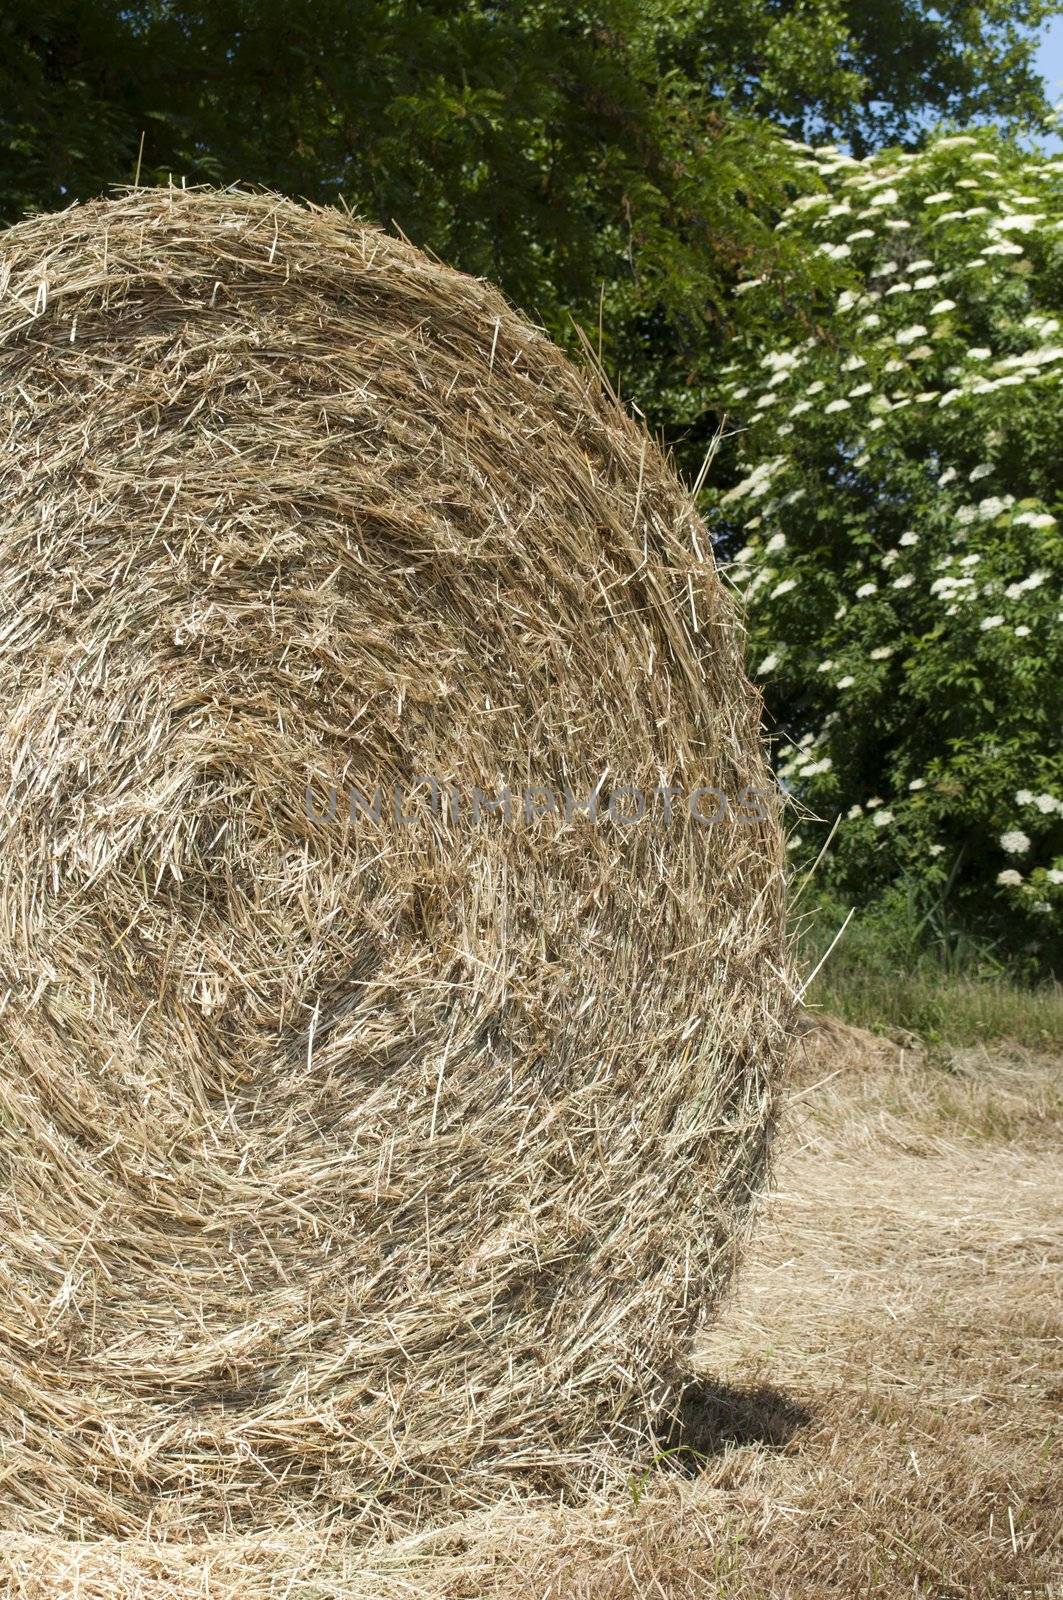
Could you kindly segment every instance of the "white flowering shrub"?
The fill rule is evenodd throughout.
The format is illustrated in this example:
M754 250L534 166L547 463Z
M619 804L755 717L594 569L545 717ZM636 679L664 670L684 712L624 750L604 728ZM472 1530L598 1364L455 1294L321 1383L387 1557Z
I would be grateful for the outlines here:
M1058 960L1063 909L1063 426L1063 158L1024 153L987 131L938 139L917 154L885 153L860 161L826 148L798 156L814 191L795 199L778 226L834 266L829 304L766 278L740 298L777 306L777 335L769 351L750 337L724 375L720 404L728 415L736 483L709 503L720 555L747 611L751 667L763 685L783 780L823 824L801 824L799 850L817 850L838 818L824 868L829 879L865 901L901 883L917 883L962 926L996 934L1008 948Z

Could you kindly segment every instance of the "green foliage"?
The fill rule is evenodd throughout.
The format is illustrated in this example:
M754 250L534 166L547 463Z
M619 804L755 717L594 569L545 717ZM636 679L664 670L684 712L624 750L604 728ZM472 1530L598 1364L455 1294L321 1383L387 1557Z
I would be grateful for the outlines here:
M1037 982L1014 974L985 947L970 939L955 939L948 929L929 923L918 885L898 885L874 905L859 909L847 924L844 905L826 894L807 912L797 937L795 954L802 969L809 974L824 960L805 997L811 1009L872 1030L893 1035L914 1034L930 1046L959 1047L1006 1041L1028 1049L1058 1052L1063 1035L1063 989L1057 981ZM831 943L844 924L845 931L831 950Z
M102 3L98 0L13 0L0 19L0 215L12 220L29 208L54 208L140 176L143 182L251 182L318 201L342 203L468 271L489 277L564 340L577 320L595 341L604 327L607 361L621 372L633 402L651 405L660 364L687 376L710 368L714 333L737 273L790 249L772 233L772 218L789 197L792 157L771 127L698 76L704 61L688 42L702 21L696 8L615 0L592 5L444 6L395 0L237 0L196 5ZM789 68L789 93L849 104L830 53L819 58L810 46ZM742 0L744 46L756 56L755 39L777 54L796 25L777 21L768 0ZM818 0L808 11L809 38L826 5Z
M595 188L601 157L652 174L655 156L676 157L680 147L656 145L652 112L659 86L677 85L807 134L832 131L863 143L917 136L929 116L997 116L1024 124L1043 113L1042 87L1031 65L1033 30L1059 7L1046 0L814 0L783 6L772 0L610 0L568 6L553 0L503 7L467 0L445 6L415 0L134 0L8 0L0 24L0 147L5 153L0 205L9 217L27 205L48 207L131 177L143 133L147 171L156 177L259 182L322 200L344 193L369 205L371 214L427 234L457 226L460 246L469 247L462 224L493 221L545 245L554 230L537 226L566 193Z
M1027 124L1044 110L1041 85L1031 70L1032 27L1057 6L1046 0L888 0L809 0L782 6L770 0L605 0L573 6L554 0L504 7L468 0L442 6L418 0L9 0L0 17L0 219L89 197L140 172L144 182L255 182L318 201L341 201L469 271L489 276L558 334L569 336L573 316L596 337L600 313L608 359L634 401L673 436L694 428L688 459L704 448L708 386L733 278L779 248L786 271L801 274L769 226L791 179L791 160L765 121L794 131L832 128L857 141L917 136L928 113L994 114Z
M861 162L827 149L807 158L822 188L794 202L778 226L837 274L833 292L791 309L766 351L758 323L724 384L724 399L740 422L743 479L715 500L715 524L749 617L751 660L765 682L768 710L780 734L780 773L814 817L800 826L797 855L820 848L830 819L841 818L825 859L826 881L863 902L900 884L915 887L928 919L1049 965L1059 961L1063 912L1063 543L1057 518L1063 514L1063 160L1026 154L986 133L936 138L922 154L889 153ZM777 308L785 301L770 278L740 298Z
M964 123L990 117L1014 127L1036 122L1044 114L1043 87L1032 61L1031 32L1059 10L1050 0L991 0L980 5L961 0L812 0L786 7L755 0L692 0L666 9L676 18L671 32L673 52L690 78L777 122L799 137L841 138L859 155L887 142L918 142L930 122L948 119Z

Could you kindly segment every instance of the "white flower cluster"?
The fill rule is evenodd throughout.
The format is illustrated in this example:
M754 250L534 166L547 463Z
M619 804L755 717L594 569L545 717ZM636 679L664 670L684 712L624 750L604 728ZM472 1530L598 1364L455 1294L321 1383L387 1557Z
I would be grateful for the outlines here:
M779 765L788 783L808 782L818 802L838 793L838 746L858 712L889 716L887 699L920 672L929 698L941 661L941 694L982 694L1017 662L1036 674L1063 621L1059 579L1063 559L1050 459L1026 473L1024 454L1037 454L1039 414L1056 415L1063 395L1063 309L1055 316L1057 286L1043 265L1063 229L1063 164L1032 159L1020 170L989 130L931 140L923 151L858 159L830 147L793 146L817 191L795 199L777 225L804 241L837 316L832 338L798 339L734 364L722 384L725 401L745 430L746 476L720 500L727 523L739 501L758 502L730 574L748 606L761 677L796 685L804 699L824 706L818 725ZM945 855L950 797L957 792L943 744L942 766L922 776L914 760L881 795L842 808L868 841L880 830L916 829L929 858ZM983 824L1005 857L996 883L1030 899L1063 885L1063 862L1036 866L1045 827L1063 808L1052 792L1019 791L1001 817L1010 787ZM843 506L853 508L851 551L838 551L845 529ZM814 497L798 514L789 508L808 492ZM820 583L818 563L825 558L831 585Z
M1019 806L1035 808L1042 815L1046 816L1054 814L1063 815L1063 800L1050 794L1044 793L1035 796L1031 791L1021 790L1015 794L1015 801Z

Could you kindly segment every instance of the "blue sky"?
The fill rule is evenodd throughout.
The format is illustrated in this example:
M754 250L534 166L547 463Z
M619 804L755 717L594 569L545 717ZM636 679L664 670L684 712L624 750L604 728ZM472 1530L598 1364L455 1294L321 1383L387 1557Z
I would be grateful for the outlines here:
M1063 17L1055 17L1049 24L1037 55L1037 65L1047 84L1049 97L1053 102L1063 95Z

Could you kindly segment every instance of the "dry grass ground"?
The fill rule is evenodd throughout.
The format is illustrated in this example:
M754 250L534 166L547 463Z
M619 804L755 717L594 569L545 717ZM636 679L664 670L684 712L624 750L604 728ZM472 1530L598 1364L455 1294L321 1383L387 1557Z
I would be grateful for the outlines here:
M308 1507L305 1526L206 1547L157 1543L85 1544L12 1536L1 1543L0 1575L19 1600L213 1597L217 1600L409 1600L416 1595L451 1600L601 1600L935 1596L992 1600L1063 1594L1063 1456L1057 1431L1062 1394L1060 1063L1045 1054L971 1050L933 1061L849 1029L829 1025L810 1037L785 1135L775 1194L739 1289L701 1354L706 1384L678 1449L580 1509L513 1501L412 1539L360 1542L347 1522L324 1526Z

